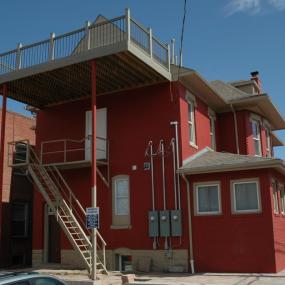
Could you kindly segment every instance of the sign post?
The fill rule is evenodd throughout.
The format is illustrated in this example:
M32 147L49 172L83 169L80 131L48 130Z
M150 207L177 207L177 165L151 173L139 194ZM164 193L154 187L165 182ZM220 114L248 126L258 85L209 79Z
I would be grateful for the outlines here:
M90 208L86 208L86 225L87 229L99 229L99 207L88 207Z

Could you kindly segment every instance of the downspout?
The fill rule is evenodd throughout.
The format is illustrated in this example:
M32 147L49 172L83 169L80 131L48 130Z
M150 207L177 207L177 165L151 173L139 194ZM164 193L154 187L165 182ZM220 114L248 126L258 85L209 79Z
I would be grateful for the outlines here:
M190 189L190 185L188 180L183 173L182 175L181 175L184 180L186 184L187 198L188 217L188 222L189 240L189 253L191 270L192 274L195 274L194 262L193 249L193 241L192 228L192 224L191 205L191 200Z
M240 153L239 148L239 143L238 128L237 124L236 111L235 112L234 108L232 104L230 104L231 109L233 114L234 120L235 137L236 147L237 154L239 154Z

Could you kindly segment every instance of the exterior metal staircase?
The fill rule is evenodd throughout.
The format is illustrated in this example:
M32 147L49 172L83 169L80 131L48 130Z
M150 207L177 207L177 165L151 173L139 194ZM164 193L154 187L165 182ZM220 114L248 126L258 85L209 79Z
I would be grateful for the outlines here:
M9 166L16 168L20 168L28 172L33 181L49 206L55 214L58 222L74 249L79 255L88 271L91 272L92 264L92 245L89 238L92 234L87 229L85 225L85 220L86 212L70 188L58 169L55 165L42 165L37 155L32 146L31 147L27 141L9 142L8 160ZM97 242L97 257L96 264L98 273L103 273L108 274L106 267L105 248L106 244L98 230L96 230Z

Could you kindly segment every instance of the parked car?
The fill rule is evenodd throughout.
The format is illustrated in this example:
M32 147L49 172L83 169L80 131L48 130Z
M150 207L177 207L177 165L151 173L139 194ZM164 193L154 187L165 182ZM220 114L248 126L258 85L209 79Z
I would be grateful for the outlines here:
M0 285L30 285L66 285L66 283L54 277L53 276L40 274L36 272L6 272L2 271L4 272L0 272Z

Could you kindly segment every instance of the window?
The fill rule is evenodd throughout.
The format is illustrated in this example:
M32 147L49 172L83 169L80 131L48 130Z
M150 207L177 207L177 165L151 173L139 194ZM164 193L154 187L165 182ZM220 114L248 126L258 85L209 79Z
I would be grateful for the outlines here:
M219 214L221 213L220 192L220 187L219 183L208 183L206 184L198 184L195 186L196 204L196 214L200 215Z
M189 101L188 104L188 117L189 135L189 141L191 145L196 145L195 120L195 110L194 103L193 101Z
M12 206L12 236L15 237L27 237L28 233L28 203L20 202L16 203L15 202Z
M259 212L261 211L260 198L260 194L259 185L258 181L243 181L239 182L232 182L232 202L233 212L238 213L254 213Z
M46 277L41 277L39 278L35 278L31 279L31 281L32 285L64 285L64 283L59 280L58 280L54 278Z
M112 178L113 186L112 193L113 191L113 226L128 226L130 223L130 205L129 176L125 175L120 175Z
M278 193L278 183L275 181L272 182L273 196L273 202L274 212L275 214L279 214L279 208Z
M281 212L284 216L285 212L285 196L284 185L280 185L280 192L281 208Z
M256 156L261 156L261 147L260 132L260 128L259 121L257 120L252 120L252 131L253 135L254 151Z
M210 121L210 130L211 144L211 148L214 150L216 150L216 142L215 127L215 117L213 116L211 116L209 117Z
M265 127L266 143L266 155L267 157L271 157L271 140L270 129L267 127Z

